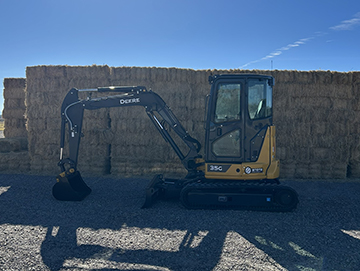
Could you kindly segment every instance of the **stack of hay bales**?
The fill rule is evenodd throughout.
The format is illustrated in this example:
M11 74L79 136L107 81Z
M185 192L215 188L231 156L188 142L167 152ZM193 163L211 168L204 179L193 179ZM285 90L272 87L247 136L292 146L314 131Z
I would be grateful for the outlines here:
M187 69L165 68L112 67L104 66L73 67L65 66L39 66L27 68L26 110L31 170L36 173L55 174L60 172L56 165L59 158L60 124L60 110L63 99L71 88L90 88L113 85L130 86L142 85L152 90L160 95L178 118L186 130L204 145L204 124L205 98L210 89L208 78L209 74L230 73L257 73L273 75L276 82L274 90L274 122L277 127L277 154L281 161L281 177L295 178L343 178L347 176L360 177L360 148L358 132L360 112L360 73L346 73L315 71L308 72L286 71L203 70L199 71ZM84 136L81 141L78 167L82 174L96 174L131 175L160 173L186 173L171 146L166 143L148 118L143 107L123 107L85 111L83 127ZM171 134L180 146L186 152L182 142L170 128Z
M110 67L104 66L74 67L63 66L38 66L27 68L26 109L28 135L29 139L29 148L31 163L30 167L32 172L42 174L54 174L59 173L59 169L57 165L59 158L60 127L61 121L61 105L66 94L72 87L81 88L87 88L109 84ZM89 111L85 112L83 127L83 132L85 136L80 145L80 151L78 168L85 173L94 174L102 174L107 173L109 160L108 145L103 139L103 135L107 129L108 121L108 112L105 110Z
M166 143L146 114L144 108L125 107L127 108L114 108L110 109L111 127L113 134L113 138L111 146L111 173L116 175L123 174L143 174L166 173L184 173L186 172L179 159L169 144ZM203 110L206 93L208 93L207 72L182 69L168 68L122 68L112 68L111 84L116 85L142 85L160 95L173 112L185 129L194 137L203 141L204 136L203 123L204 112ZM188 149L178 137L175 132L169 129L171 135L185 155Z
M4 89L3 93L4 97L4 108L2 116L5 121L4 135L6 138L19 137L26 137L27 135L25 124L26 121L24 116L25 112L25 105L24 101L25 99L25 95L26 79L22 78L4 78Z
M5 128L4 132L5 138L0 138L0 172L17 173L27 172L29 169L29 161L27 137L27 133L25 125L25 106L24 102L25 98L25 90L26 80L22 78L6 78L4 81L4 109L2 115L5 121Z
M276 71L272 73L276 80L274 95L274 120L277 127L277 134L278 156L281 161L281 167L282 177L299 178L345 178L348 174L348 167L351 148L354 140L351 135L352 124L355 116L352 108L353 96L353 90L352 73L324 72L325 71L308 72L286 71Z

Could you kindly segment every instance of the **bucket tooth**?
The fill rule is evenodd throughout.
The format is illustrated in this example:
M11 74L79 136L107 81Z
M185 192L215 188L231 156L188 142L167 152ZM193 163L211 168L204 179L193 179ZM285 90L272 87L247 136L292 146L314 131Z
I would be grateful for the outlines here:
M67 171L60 174L57 178L57 183L53 186L52 193L54 197L58 200L65 201L80 201L90 194L92 190L86 184L81 177L80 172L72 168Z

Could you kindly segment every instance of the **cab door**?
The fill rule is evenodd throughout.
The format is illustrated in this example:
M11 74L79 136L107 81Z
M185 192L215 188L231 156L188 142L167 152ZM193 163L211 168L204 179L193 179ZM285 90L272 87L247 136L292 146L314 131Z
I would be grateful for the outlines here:
M242 109L245 106L244 101L245 96L243 91L245 87L245 80L223 79L225 80L217 80L214 84L212 88L211 98L209 102L209 106L206 129L206 160L213 162L240 162L244 160L244 150L243 146L244 130L244 113Z
M214 77L208 107L206 123L205 157L206 163L232 163L255 162L258 158L267 129L272 123L272 77L257 75L233 75L229 74Z

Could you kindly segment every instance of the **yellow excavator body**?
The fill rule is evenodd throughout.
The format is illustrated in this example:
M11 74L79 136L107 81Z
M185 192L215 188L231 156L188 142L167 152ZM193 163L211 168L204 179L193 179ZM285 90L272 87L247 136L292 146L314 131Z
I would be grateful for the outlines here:
M271 179L275 179L279 178L280 170L280 164L279 159L276 158L276 129L274 125L268 127L265 136L257 162L247 162L238 164L226 163L205 163L205 179L215 179L238 180L254 180Z

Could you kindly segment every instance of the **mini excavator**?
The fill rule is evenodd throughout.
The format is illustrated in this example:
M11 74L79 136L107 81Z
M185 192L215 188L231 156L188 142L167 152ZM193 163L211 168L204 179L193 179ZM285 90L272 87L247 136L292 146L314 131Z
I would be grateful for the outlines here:
M273 125L272 102L272 92L275 78L266 75L252 74L224 74L210 76L211 91L206 100L205 137L204 157L200 156L201 145L198 140L190 136L170 109L159 95L143 86L123 86L101 87L93 89L79 89L73 88L67 93L61 108L61 133L59 166L61 171L53 188L53 195L57 200L70 201L82 201L92 190L87 186L77 168L79 148L84 110L95 110L101 108L133 106L143 106L148 116L161 135L171 146L187 171L186 177L179 179L166 178L160 174L153 178L147 188L143 208L150 207L158 198L178 197L185 208L192 209L238 209L281 212L293 211L298 203L298 195L293 188L279 184L279 161L276 157L275 126ZM78 97L79 92L115 93L116 95L92 98L90 94L86 99L82 100ZM180 148L169 132L169 126L185 144L187 153ZM68 132L69 155L65 158L64 153L65 139Z

